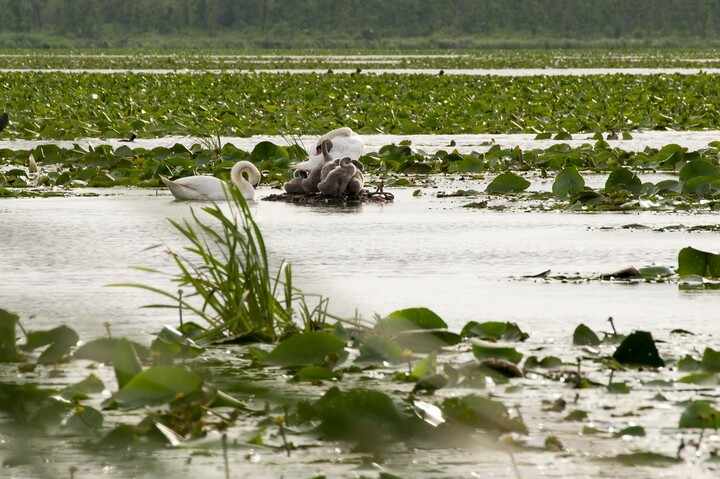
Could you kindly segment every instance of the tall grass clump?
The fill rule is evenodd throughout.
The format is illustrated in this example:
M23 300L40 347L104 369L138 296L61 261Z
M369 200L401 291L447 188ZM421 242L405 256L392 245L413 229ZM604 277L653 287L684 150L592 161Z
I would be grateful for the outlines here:
M179 285L176 293L141 284L123 284L152 291L172 299L174 304L151 305L150 307L180 308L180 313L190 311L205 323L205 331L195 339L213 339L229 337L246 337L253 340L272 341L297 332L323 328L325 321L327 300L320 298L314 308L309 307L305 295L292 285L291 265L283 261L272 273L261 231L253 219L246 200L236 188L226 188L227 202L200 208L212 221L202 218L191 208L191 218L180 222L170 219L171 224L190 242L182 254L168 250L179 270L170 278ZM146 271L161 272L147 268L138 268ZM227 204L229 211L223 211Z

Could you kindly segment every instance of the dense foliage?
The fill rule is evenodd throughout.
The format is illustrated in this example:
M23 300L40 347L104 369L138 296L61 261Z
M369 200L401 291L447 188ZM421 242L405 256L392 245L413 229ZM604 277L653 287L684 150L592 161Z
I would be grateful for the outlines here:
M538 46L537 38L579 40L584 42L601 39L619 40L692 38L704 41L720 39L720 11L716 2L709 0L609 0L601 2L589 0L401 0L390 2L371 0L329 1L241 0L0 0L4 20L0 26L0 32L49 35L70 38L101 40L114 45L132 45L140 35L178 36L193 31L195 41L219 36L231 47L253 46L267 48L308 47L371 47L392 44L403 46L419 45L452 48L477 45L490 39L507 41L536 39L527 44Z
M720 86L713 75L616 75L501 77L496 76L371 74L172 74L117 74L85 73L79 74L18 72L5 74L0 82L3 93L3 108L10 112L11 122L2 134L5 138L48 139L73 139L83 137L123 138L134 132L140 137L156 137L204 132L231 136L319 134L339 126L349 126L361 134L476 133L558 133L599 132L644 129L701 130L717 128L720 121L717 105L709 99L720 97Z

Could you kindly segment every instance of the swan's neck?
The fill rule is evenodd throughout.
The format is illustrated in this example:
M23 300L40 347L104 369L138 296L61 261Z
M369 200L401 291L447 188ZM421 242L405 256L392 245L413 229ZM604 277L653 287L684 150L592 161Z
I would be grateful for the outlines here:
M241 161L234 165L231 171L231 179L241 192L244 198L249 199L254 198L255 188L260 180L260 172L255 165L247 161ZM244 173L248 174L246 180Z

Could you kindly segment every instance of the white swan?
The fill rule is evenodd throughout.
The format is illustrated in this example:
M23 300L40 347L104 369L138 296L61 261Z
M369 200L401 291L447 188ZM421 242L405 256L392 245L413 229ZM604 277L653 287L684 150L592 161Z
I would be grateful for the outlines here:
M212 176L198 175L171 180L161 176L162 182L166 185L177 200L225 200L225 190L228 186L227 182ZM261 178L260 172L254 164L248 161L239 161L232 167L230 175L232 181L238 188L246 200L254 200L255 189ZM243 173L247 173L247 180L245 177Z
M317 142L312 153L308 160L291 166L294 169L298 169L310 172L317 166L323 164L325 160L322 149L322 143L326 140L331 140L333 147L333 157L340 158L347 156L353 159L358 160L363 153L364 143L360 136L347 127L343 127L331 131L322 136Z
M314 193L319 192L318 185L323 180L322 173L329 163L333 162L333 158L329 153L333 148L333 144L332 140L326 139L322 141L321 147L321 151L323 158L322 162L318 163L309 174L302 184L305 193ZM295 170L296 172L305 170Z

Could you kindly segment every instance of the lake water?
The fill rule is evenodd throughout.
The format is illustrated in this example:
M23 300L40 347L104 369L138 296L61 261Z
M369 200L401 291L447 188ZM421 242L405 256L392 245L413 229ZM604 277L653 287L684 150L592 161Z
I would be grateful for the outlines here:
M319 293L330 299L330 310L344 316L386 314L401 308L424 306L433 309L456 330L468 321L515 321L524 329L550 336L569 334L579 321L602 330L609 315L631 328L671 329L681 325L687 329L710 332L716 329L706 321L707 310L716 308L720 291L685 292L673 284L630 285L593 282L580 284L519 280L520 276L551 269L555 273L607 273L631 265L638 267L654 263L675 266L678 251L687 245L714 252L717 248L717 233L658 232L621 229L622 224L641 223L650 227L716 224L716 214L609 213L605 214L506 212L460 208L471 199L436 198L436 188L426 188L424 196L412 197L412 190L395 190L395 203L344 208L310 207L257 200L251 207L276 265L282 258L292 263L296 284L307 293ZM167 219L182 219L202 203L174 202L166 190L120 190L104 190L100 197L6 199L0 202L3 241L0 274L0 307L19 313L26 328L42 328L68 322L85 337L104 334L103 322L110 321L117 335L147 336L166 323L176 323L175 313L139 307L161 300L159 296L134 289L105 287L109 283L138 282L175 288L161 277L128 268L135 265L175 271L163 248L147 249L161 243L179 250L184 243ZM258 198L275 191L260 188Z

